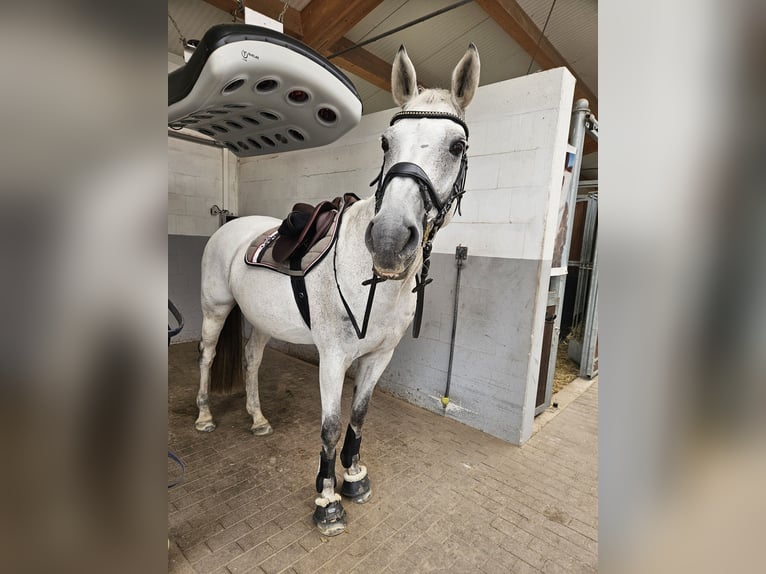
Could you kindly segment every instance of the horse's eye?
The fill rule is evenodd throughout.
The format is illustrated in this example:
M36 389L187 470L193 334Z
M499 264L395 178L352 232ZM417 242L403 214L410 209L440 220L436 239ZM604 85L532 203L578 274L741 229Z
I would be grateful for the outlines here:
M451 144L450 149L450 153L456 156L460 156L464 153L466 146L465 142L461 140L457 140Z
M382 137L381 142L381 146L383 151L386 152L389 150L389 144L388 140L384 137Z

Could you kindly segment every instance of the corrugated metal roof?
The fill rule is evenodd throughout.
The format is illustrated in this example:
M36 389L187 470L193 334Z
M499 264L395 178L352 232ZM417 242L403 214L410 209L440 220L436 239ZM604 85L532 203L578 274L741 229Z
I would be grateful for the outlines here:
M597 56L598 38L598 0L556 0L545 35L593 92L598 94L598 60ZM544 24L553 0L517 0L520 5L541 30Z

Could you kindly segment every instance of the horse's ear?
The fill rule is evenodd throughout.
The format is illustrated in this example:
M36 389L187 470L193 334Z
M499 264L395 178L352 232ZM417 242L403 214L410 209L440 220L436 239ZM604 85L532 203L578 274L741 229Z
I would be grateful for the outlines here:
M393 98L396 104L403 107L412 97L418 94L418 89L415 68L408 56L405 47L401 45L395 57L392 68L392 76L391 81Z
M479 83L480 67L480 61L478 51L474 44L470 43L468 49L454 70L452 76L451 93L453 98L464 111L470 103L474 96Z

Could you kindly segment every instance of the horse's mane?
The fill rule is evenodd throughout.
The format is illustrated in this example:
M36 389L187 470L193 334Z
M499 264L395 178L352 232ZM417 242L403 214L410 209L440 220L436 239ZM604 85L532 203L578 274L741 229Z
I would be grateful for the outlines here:
M423 90L404 105L402 110L438 111L452 113L463 119L464 119L464 112L454 100L449 90L437 88L430 88Z

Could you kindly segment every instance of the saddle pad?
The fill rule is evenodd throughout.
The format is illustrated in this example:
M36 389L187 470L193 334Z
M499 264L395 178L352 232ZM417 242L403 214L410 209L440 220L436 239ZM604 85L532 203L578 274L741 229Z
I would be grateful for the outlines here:
M258 236L249 246L245 255L245 263L251 266L268 268L289 276L304 276L325 257L334 243L338 227L339 213L335 211L331 225L326 235L312 246L301 260L301 270L290 269L290 261L278 262L272 257L272 249L278 234L276 227Z

